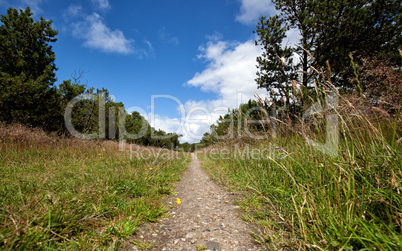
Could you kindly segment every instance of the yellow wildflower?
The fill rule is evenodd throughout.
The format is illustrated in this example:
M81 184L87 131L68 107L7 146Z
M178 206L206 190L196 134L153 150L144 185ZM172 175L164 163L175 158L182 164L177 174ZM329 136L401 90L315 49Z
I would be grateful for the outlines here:
M176 201L177 204L181 204L181 201L178 197Z

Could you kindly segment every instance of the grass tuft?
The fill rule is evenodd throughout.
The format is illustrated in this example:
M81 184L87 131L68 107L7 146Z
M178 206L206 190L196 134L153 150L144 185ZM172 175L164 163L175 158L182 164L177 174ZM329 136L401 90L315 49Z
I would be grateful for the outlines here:
M165 150L166 154L144 158L130 158L133 154L118 151L118 144L114 142L86 141L53 137L38 129L32 129L17 125L6 126L0 124L0 248L12 250L35 249L76 249L83 250L106 249L116 250L122 247L128 237L136 232L138 226L145 222L155 222L166 210L161 202L163 197L172 191L172 187L185 169L189 159L185 156Z

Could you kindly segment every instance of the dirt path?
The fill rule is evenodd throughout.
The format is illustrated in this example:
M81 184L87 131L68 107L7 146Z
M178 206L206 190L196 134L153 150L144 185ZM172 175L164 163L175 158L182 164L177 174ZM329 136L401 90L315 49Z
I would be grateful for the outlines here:
M143 240L155 243L152 250L198 250L224 250L228 251L235 250L259 250L251 241L249 226L238 216L240 212L236 208L232 202L232 196L214 183L200 167L200 162L195 154L192 155L193 160L179 183L175 189L177 193L174 197L169 198L168 203L175 206L169 211L170 217L162 220L156 224L143 227L137 233L137 237ZM177 204L177 197L181 200L181 204ZM139 250L135 248L131 250Z

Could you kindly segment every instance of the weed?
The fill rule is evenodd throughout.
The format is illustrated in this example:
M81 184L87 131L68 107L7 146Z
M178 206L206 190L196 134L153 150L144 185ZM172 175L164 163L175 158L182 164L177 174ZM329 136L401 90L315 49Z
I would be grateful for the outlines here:
M207 246L201 245L196 245L196 249L200 251L202 250L206 250L209 248Z

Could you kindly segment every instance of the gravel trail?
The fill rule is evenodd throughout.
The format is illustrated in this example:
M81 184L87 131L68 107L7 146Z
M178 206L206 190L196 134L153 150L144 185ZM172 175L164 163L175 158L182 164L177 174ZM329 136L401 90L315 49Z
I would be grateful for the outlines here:
M168 199L167 203L174 206L169 211L169 217L160 221L155 224L148 224L140 228L136 237L139 240L154 243L152 250L210 250L214 251L251 250L261 250L252 241L250 235L250 226L245 223L239 216L240 213L232 203L232 195L213 182L200 166L200 162L195 154L192 154L192 161L189 166L182 179L175 188L176 194ZM134 247L130 250L140 250ZM179 205L177 198L182 202Z

